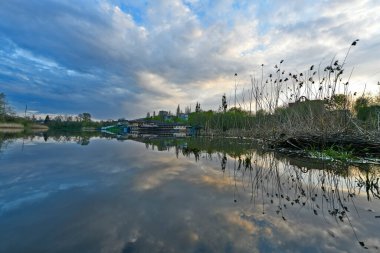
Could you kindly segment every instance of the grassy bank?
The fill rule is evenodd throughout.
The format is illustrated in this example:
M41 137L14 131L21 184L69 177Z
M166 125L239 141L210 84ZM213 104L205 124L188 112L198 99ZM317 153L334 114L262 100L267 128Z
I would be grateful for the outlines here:
M283 60L276 64L273 70L264 75L264 65L262 65L261 77L252 77L250 88L237 93L233 102L236 107L229 108L223 95L222 104L218 111L204 111L191 113L189 117L189 123L193 126L201 127L201 135L247 137L264 139L270 147L279 149L283 148L304 150L311 149L321 151L336 147L360 155L380 156L380 137L380 94L370 96L365 94L363 90L354 91L349 89L351 73L345 73L346 60L352 47L356 46L357 40L351 44L343 61L334 58L325 66L313 65L303 71L287 71Z
M0 123L0 130L4 132L5 131L9 130L10 131L15 131L19 130L19 131L38 130L45 131L49 129L48 126L43 125L39 124L36 124L28 122L29 123L24 124L18 123Z

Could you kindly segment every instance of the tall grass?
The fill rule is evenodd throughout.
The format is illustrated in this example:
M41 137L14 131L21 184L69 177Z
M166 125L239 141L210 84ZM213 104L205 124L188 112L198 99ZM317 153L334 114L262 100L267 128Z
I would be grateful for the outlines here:
M282 136L290 136L306 134L315 134L319 135L341 133L364 133L363 129L353 116L352 111L352 101L356 94L352 94L349 90L350 81L353 70L346 72L345 67L347 59L352 48L357 44L358 40L354 40L348 48L343 61L333 58L327 66L317 65L312 65L303 71L287 71L284 67L284 59L275 65L271 72L264 74L264 65L261 65L261 77L251 76L250 88L241 92L240 98L235 96L234 106L226 111L193 113L190 118L190 124L202 126L207 134L224 134L278 138ZM235 93L236 91L236 74L235 76Z

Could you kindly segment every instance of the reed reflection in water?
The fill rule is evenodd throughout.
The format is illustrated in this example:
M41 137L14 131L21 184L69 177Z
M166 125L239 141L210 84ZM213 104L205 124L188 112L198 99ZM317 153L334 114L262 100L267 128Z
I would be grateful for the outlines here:
M341 162L332 162L296 157L289 157L273 152L266 152L256 145L247 140L232 139L216 140L218 145L211 145L205 141L193 140L181 142L177 140L163 139L138 139L145 142L146 148L169 151L174 148L177 159L181 152L183 156L192 157L198 162L201 158L208 160L218 160L223 174L230 179L234 189L233 198L234 203L245 201L251 203L256 210L260 209L262 215L274 213L285 222L289 219L297 220L297 214L304 213L309 213L308 219L314 219L332 226L327 232L331 238L339 238L339 232L333 232L335 227L349 227L349 232L363 249L379 250L379 243L374 231L370 233L368 239L366 233L361 234L362 221L367 218L372 227L376 228L376 219L380 218L370 206L372 202L378 208L380 197L379 188L380 166L376 164L345 164ZM249 218L246 214L242 212L242 217ZM366 196L367 203L360 197Z

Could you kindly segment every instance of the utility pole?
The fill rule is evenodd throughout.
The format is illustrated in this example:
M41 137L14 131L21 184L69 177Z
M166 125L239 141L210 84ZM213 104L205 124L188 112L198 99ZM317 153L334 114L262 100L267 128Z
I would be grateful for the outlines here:
M237 84L237 73L235 73L235 97L234 106L236 110L236 98Z

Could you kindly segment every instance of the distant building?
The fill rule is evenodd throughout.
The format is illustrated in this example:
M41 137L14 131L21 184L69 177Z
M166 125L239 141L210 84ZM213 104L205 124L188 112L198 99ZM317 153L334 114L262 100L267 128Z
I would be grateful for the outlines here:
M158 121L150 121L146 120L146 121L135 120L129 122L129 134L134 134L137 136L144 136L148 135L150 136L154 135L161 136L169 136L180 137L185 136L189 134L189 127L183 124L177 123L165 123Z
M164 120L167 121L169 121L173 119L175 117L172 115L166 115L165 117L164 115Z
M189 115L185 113L180 113L178 116L178 118L182 119L180 120L188 121L189 117Z
M317 107L323 110L326 103L326 101L324 100L314 99L316 100L310 100L304 96L301 96L297 101L289 103L288 106L290 108L294 108L296 107L308 105L308 106Z
M164 110L158 112L160 113L158 115L162 117L165 117L169 115L169 112L167 111L162 111Z

